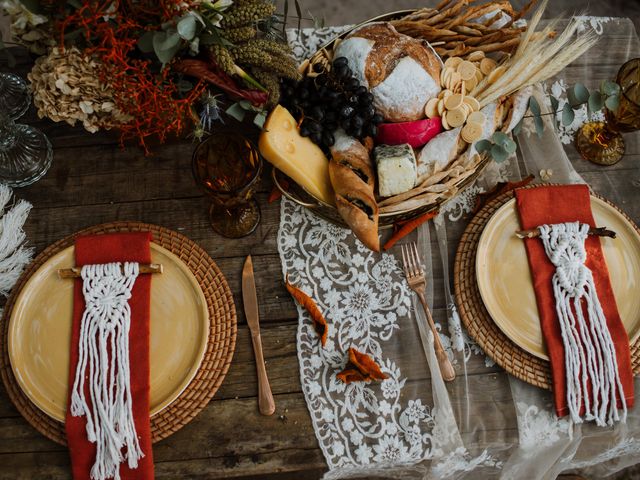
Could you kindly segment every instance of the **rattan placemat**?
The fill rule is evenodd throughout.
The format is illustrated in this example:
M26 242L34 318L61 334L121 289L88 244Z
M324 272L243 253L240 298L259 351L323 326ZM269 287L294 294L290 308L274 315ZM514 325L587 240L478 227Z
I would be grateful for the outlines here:
M494 322L485 307L476 281L476 254L480 238L485 226L499 208L514 197L514 192L508 192L487 203L470 222L461 238L455 258L454 279L455 294L458 302L459 313L468 332L475 340L485 353L507 372L524 381L540 388L551 390L551 374L549 362L536 357L520 348L506 336ZM636 341L631 347L631 357L633 369L636 374L640 373L640 341ZM636 229L640 235L640 229L628 216L613 204L600 196L592 194L606 202L621 213ZM535 188L535 185L525 188Z
M61 444L66 444L64 424L53 419L36 407L21 390L13 374L9 359L7 338L9 319L17 295L27 281L49 258L73 244L76 236L119 232L150 231L153 235L153 242L169 250L183 261L195 276L202 289L208 306L210 326L206 351L195 377L175 401L151 418L152 442L158 442L180 429L190 421L206 406L222 383L231 362L236 343L237 325L236 313L232 295L225 278L215 263L205 251L185 236L160 226L135 222L114 222L91 227L76 233L49 246L29 265L16 284L7 302L0 326L0 343L2 347L0 358L0 374L10 399L30 424L47 437Z

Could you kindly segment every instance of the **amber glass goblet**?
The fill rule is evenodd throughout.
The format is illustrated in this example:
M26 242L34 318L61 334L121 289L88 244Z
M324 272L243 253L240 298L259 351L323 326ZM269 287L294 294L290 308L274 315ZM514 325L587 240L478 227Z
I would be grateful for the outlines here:
M612 165L621 160L625 150L625 144L621 133L633 132L640 129L640 58L636 58L625 63L619 70L616 81L621 86L619 106L614 113L606 109L605 122L587 122L576 132L576 148L585 159L601 165Z
M235 132L223 131L215 133L199 144L194 153L192 163L193 175L199 186L205 190L211 202L209 213L210 222L214 231L227 238L239 238L250 234L256 229L261 217L259 205L253 197L262 171L262 160L255 145L245 137Z

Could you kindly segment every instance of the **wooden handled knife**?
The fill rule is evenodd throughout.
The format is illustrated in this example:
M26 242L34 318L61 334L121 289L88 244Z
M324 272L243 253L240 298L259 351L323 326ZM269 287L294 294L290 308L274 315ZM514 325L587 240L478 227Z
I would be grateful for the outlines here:
M265 365L262 348L259 323L258 306L252 261L251 255L246 258L242 274L242 289L244 308L247 321L251 334L252 342L256 360L259 394L259 409L261 414L266 415L272 415L275 411L275 404L270 387Z

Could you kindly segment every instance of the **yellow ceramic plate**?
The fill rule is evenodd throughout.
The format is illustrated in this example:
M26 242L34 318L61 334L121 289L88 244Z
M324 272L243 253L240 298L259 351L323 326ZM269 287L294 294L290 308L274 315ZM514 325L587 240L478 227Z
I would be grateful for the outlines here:
M68 268L74 265L74 247L69 247L54 256L38 269L19 293L10 319L8 339L8 348L12 369L21 388L33 403L50 417L63 422L65 417L69 363L69 349L73 304L73 281L59 279L57 273L58 268ZM150 357L150 414L154 415L174 401L188 385L196 373L206 348L209 329L208 309L204 295L196 279L185 264L176 256L162 247L151 243L152 262L164 265L164 273L153 276L151 292Z
M520 229L514 198L497 210L486 226L481 236L476 259L476 270L478 286L485 306L498 327L519 347L539 358L548 359L541 331L535 296L524 243L513 234ZM611 280L621 318L632 342L640 338L640 297L638 293L640 286L640 237L632 224L618 211L607 203L595 197L590 197L596 225L604 226L617 232L617 239L602 238L603 251L610 273Z

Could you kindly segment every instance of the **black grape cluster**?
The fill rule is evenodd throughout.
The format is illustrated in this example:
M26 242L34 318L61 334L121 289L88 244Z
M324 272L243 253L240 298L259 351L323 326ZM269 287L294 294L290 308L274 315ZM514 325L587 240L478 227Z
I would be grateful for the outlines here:
M297 121L303 120L300 126L300 134L309 138L326 153L335 142L334 133L339 128L344 129L347 134L360 140L377 135L377 127L384 119L373 107L373 95L353 75L346 58L341 57L334 60L332 69L328 71L320 64L314 65L314 70L318 75L314 77L307 76L298 82L283 78L280 103L289 110Z

